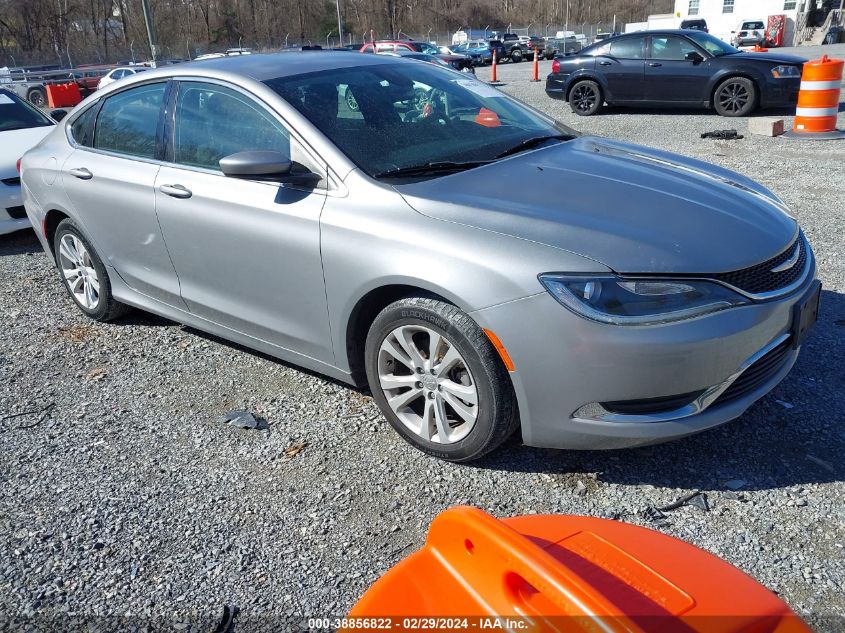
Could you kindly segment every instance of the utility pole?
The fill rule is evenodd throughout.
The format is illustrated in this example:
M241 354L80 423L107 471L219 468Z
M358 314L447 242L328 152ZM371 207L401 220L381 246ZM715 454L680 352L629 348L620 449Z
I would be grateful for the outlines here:
M338 29L340 45L343 46L343 34L341 14L340 4L340 0L336 0L337 15L338 25Z
M150 47L152 57L153 67L156 67L157 52L155 26L149 0L142 0L142 5Z

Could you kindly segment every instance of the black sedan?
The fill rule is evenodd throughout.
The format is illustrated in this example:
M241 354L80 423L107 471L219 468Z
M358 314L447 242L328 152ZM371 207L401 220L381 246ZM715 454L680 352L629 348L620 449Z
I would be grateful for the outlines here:
M744 116L759 108L795 106L797 99L804 58L770 52L742 52L704 31L667 30L641 32L623 35L594 44L574 56L556 58L547 79L546 92L550 97L568 101L576 114L584 116L595 114L603 105L699 107L714 108L721 116Z

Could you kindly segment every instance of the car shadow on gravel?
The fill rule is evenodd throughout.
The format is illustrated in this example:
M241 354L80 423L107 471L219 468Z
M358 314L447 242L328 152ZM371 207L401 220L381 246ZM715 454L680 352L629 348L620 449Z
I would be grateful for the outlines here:
M7 256L43 252L41 245L32 229L24 229L10 234L0 236L0 257Z
M643 115L697 116L705 115L710 116L716 115L714 110L707 108L677 108L656 106L652 107L622 106L606 106L593 116L605 116L626 114ZM789 108L777 108L757 110L745 117L723 117L727 125L734 122L756 117L783 117L795 115L795 107ZM845 104L840 104L841 109Z
M572 451L530 448L521 444L518 435L500 450L470 466L484 469L548 474L564 478L597 476L600 481L629 485L649 484L663 487L705 490L725 490L725 481L744 480L743 490L761 490L801 485L845 481L845 436L841 430L845 420L845 373L842 368L845 357L845 294L823 290L819 320L813 333L804 345L799 359L785 380L738 419L703 433L660 445L613 451Z

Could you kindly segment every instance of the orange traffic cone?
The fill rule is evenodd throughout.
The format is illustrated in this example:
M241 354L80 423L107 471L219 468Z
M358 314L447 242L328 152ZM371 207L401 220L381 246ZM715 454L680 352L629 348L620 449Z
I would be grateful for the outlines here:
M841 84L843 75L844 60L831 59L825 54L821 59L809 61L804 64L793 130L783 135L792 138L802 138L818 140L828 140L845 138L845 131L836 129Z
M499 520L473 507L456 507L442 512L432 524L424 547L393 567L368 590L350 612L339 630L351 633L386 628L409 630L420 628L475 630L494 629L523 633L561 633L565 632L642 633L656 631L681 631L685 633L724 633L740 631L766 631L772 633L811 633L809 627L775 594L726 562L687 543L655 531L612 520L567 515L527 516Z

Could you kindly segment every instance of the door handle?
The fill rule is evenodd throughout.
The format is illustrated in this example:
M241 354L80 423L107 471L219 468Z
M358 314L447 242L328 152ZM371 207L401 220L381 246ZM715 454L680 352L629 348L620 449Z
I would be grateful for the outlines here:
M68 173L77 178L84 180L90 180L93 176L92 172L86 168L82 167L83 168L75 168L69 169Z
M178 184L172 185L168 185L160 185L159 190L165 194L175 198L186 199L192 197L192 192L183 186Z
M612 65L611 64L611 62L607 61L601 61L600 60L599 65L606 66Z
M651 67L658 67L662 66L662 63L656 62L652 62L648 64Z

